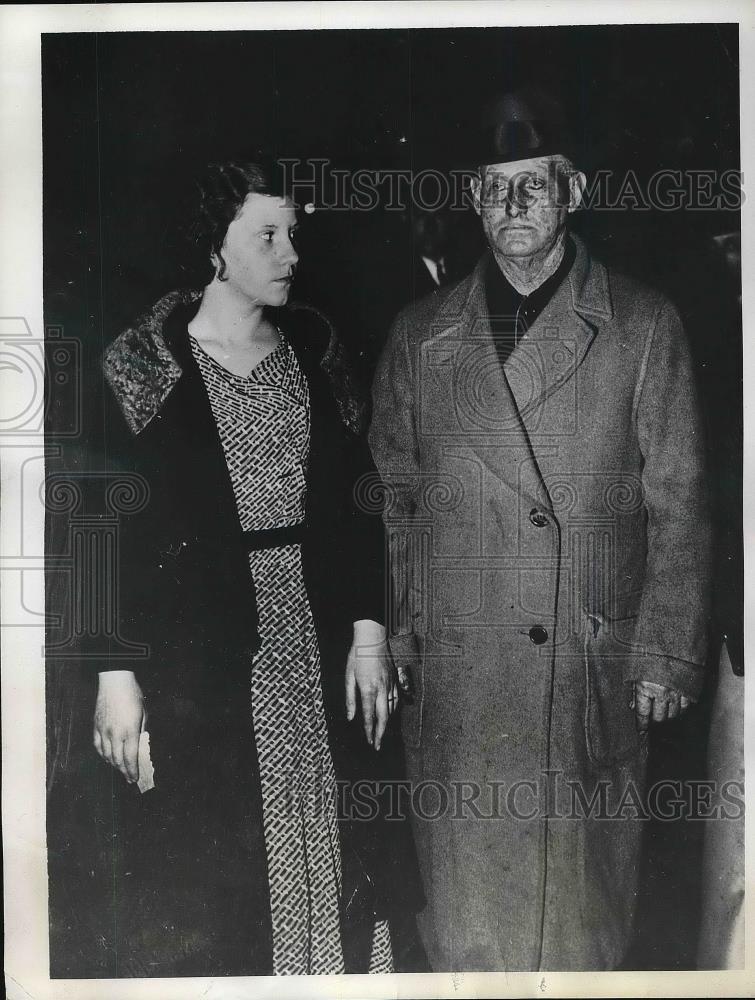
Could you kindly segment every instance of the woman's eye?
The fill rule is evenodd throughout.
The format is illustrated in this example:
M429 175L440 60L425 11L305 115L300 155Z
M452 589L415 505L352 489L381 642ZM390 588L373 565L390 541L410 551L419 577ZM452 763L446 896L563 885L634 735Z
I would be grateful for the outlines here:
M542 190L546 184L542 178L534 177L528 180L527 184L527 188L531 190Z
M272 242L273 238L273 234L271 230L266 232L262 233L262 239L267 242Z

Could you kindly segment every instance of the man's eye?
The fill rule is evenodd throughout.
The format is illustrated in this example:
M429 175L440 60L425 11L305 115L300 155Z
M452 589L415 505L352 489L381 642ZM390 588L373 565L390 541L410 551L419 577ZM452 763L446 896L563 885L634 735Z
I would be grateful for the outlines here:
M272 242L273 238L273 234L272 231L262 232L261 237L265 242Z
M542 190L545 186L545 181L541 178L537 177L533 177L528 179L526 186L528 190Z
M289 231L289 238L292 243L294 243L298 240L299 236L299 229L294 229Z

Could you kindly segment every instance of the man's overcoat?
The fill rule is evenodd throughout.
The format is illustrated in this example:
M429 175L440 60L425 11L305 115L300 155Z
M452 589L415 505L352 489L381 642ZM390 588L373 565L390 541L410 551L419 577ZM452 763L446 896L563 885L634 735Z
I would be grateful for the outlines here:
M629 942L638 869L647 750L630 705L635 679L659 682L695 698L704 680L710 541L698 404L687 346L676 310L663 296L601 265L576 238L576 259L567 277L502 368L485 308L485 256L467 280L400 313L376 375L371 447L386 488L385 517L391 537L394 594L393 651L413 673L414 701L404 706L402 723L412 787L410 804L428 901L420 922L433 969L609 969L619 963Z

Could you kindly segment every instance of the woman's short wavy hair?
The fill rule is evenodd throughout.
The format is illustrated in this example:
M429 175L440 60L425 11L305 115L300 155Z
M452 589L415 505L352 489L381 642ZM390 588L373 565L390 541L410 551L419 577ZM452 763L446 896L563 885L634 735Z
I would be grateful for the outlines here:
M216 273L220 280L224 280L226 265L222 255L222 249L229 226L239 213L248 195L259 194L284 197L288 194L285 171L277 161L263 154L257 154L253 160L234 160L210 163L197 181L194 202L186 230L189 258L184 270L190 272L191 285L200 286L208 284ZM210 261L213 256L218 264Z

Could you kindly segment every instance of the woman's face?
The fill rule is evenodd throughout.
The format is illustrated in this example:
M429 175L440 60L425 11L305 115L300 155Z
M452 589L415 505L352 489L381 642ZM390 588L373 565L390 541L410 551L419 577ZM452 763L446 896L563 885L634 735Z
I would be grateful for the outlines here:
M228 285L252 302L275 307L284 305L287 301L298 256L293 244L297 227L295 211L291 202L280 197L253 193L247 196L238 215L230 224L221 251L226 266L225 275Z

